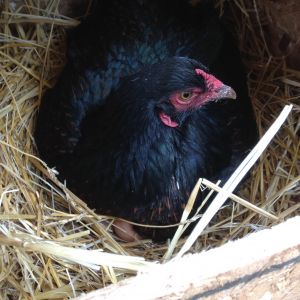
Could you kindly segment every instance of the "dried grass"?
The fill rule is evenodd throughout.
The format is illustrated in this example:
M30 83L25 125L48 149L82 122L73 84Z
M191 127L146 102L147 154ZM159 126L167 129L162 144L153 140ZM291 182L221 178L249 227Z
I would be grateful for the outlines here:
M65 299L73 297L81 292L96 289L132 276L135 272L167 257L168 243L158 245L146 240L133 243L122 243L113 236L111 229L113 218L97 215L55 178L55 173L36 157L36 150L32 136L36 112L44 90L52 85L64 63L65 29L77 25L78 21L58 15L58 1L41 2L30 0L15 10L5 0L0 20L0 210L0 299ZM286 104L294 103L293 112L260 159L240 192L239 196L281 220L300 213L300 151L300 72L286 67L284 59L272 57L264 37L263 24L269 21L259 10L259 1L236 0L227 2L219 0L217 5L234 25L249 77L249 86L260 134L265 132ZM232 202L221 209L190 250L195 252L220 245L231 239L244 236L250 232L273 225L279 221L239 204ZM181 239L172 245L176 254L186 239Z

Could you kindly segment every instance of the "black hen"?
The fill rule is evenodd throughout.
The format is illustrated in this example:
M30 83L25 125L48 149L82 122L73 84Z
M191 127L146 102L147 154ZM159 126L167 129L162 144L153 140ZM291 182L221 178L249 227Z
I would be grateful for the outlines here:
M56 166L62 179L66 179L69 187L100 213L122 217L138 223L164 225L178 222L191 191L198 178L203 177L213 180L226 179L253 145L257 134L246 85L238 54L230 39L226 34L209 6L191 7L187 1L137 0L131 1L119 0L115 1L99 1L91 16L69 35L68 62L55 87L47 92L40 108L35 135L40 154L50 166ZM158 240L169 237L175 229L139 229L140 233ZM237 92L238 100L227 100L236 96L228 84ZM197 205L201 202L203 195L199 195Z

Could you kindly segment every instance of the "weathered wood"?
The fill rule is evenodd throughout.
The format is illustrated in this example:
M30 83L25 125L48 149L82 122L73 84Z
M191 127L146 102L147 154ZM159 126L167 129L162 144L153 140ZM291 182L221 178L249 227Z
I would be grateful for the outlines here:
M77 300L114 299L222 299L230 300L235 299L267 299L288 299L300 299L300 217L296 217L274 227L255 233L235 242L230 242L223 246L206 252L192 255L187 255L181 259L162 265L158 265L154 268L136 277L119 283L119 284L78 297Z

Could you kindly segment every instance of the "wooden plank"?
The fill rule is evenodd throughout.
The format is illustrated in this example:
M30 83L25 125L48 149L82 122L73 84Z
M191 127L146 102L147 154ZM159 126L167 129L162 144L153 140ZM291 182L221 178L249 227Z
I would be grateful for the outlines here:
M227 243L221 247L197 254L187 255L180 259L162 265L158 265L146 272L140 274L134 278L122 281L118 284L75 298L79 300L112 299L208 299L243 299L250 300L300 299L300 217L296 217L270 229L262 230L237 241Z

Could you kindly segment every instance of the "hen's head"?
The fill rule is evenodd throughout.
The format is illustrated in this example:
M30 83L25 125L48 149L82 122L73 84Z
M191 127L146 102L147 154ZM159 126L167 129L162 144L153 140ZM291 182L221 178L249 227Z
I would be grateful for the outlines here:
M236 95L235 91L210 74L206 67L195 60L185 57L172 57L161 62L145 67L138 73L126 79L119 89L124 91L117 96L121 102L129 104L130 107L134 107L139 113L149 109L154 111L157 117L165 126L172 127L176 127L182 124L186 118L196 110L210 102L228 98L235 99Z

